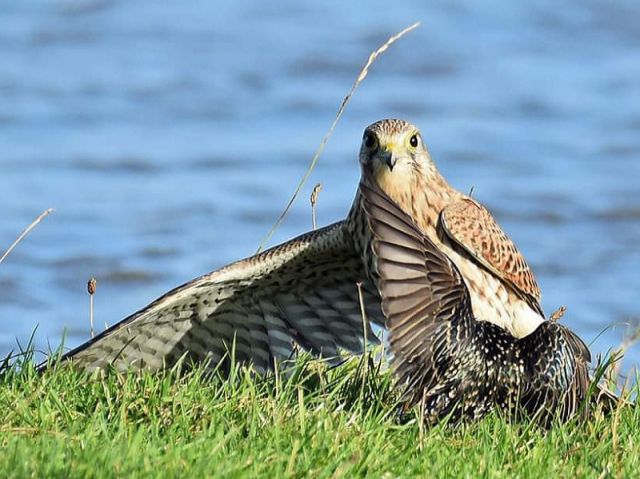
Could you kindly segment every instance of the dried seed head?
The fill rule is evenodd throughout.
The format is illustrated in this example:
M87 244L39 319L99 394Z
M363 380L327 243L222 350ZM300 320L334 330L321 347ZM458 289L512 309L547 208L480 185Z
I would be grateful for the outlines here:
M87 289L89 294L92 295L96 292L97 282L95 278L91 278L88 282L87 285Z
M312 205L316 205L318 196L322 189L322 185L323 184L320 183L316 184L312 191L310 199Z
M565 314L567 309L566 306L562 306L552 313L549 319L550 321L555 322L559 321L564 315Z

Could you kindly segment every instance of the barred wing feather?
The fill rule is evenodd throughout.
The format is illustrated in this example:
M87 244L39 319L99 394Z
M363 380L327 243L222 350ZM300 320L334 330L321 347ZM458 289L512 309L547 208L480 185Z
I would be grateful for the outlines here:
M316 231L310 232L255 256L234 263L176 288L64 356L82 369L92 370L113 365L119 369L144 369L155 370L175 364L181 358L215 367L220 361L227 361L232 351L237 362L248 363L261 372L271 369L276 361L290 358L295 344L319 356L337 358L342 350L361 352L363 341L363 324L357 283L362 283L362 293L367 306L366 317L375 322L382 322L379 296L372 284L366 280L361 258L356 252L344 222L339 222ZM366 337L375 338L370 329Z

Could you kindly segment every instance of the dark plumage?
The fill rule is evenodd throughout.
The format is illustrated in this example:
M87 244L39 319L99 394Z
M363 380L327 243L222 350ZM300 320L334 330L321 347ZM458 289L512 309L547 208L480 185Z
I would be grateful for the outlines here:
M474 318L469 291L458 269L387 195L373 181L361 184L362 199L372 233L373 268L382 300L382 308L387 320L394 368L399 384L404 387L408 406L421 404L427 422L432 423L450 414L454 419L482 417L494 408L523 411L547 422L556 414L563 420L577 413L590 384L587 366L591 356L587 347L570 329L553 322L544 322L531 334L519 340L495 324Z

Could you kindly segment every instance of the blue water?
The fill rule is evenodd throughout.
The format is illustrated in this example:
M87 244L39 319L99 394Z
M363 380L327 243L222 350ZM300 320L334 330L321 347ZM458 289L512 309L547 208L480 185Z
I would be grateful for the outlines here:
M4 250L30 221L49 206L57 211L43 221L0 267L0 353L5 354L38 327L34 343L42 349L59 344L66 329L66 345L75 346L89 336L87 279L97 277L96 322L112 324L177 284L253 252L283 208L368 53L392 33L419 19L424 24L381 57L357 92L301 198L270 244L274 244L311 228L308 194L315 183L323 182L318 211L321 225L342 218L348 210L359 175L356 156L363 127L382 117L399 116L419 124L440 171L460 190L469 190L492 211L529 260L541 284L547 313L564 303L569 309L563 321L590 342L604 329L592 347L598 353L620 344L628 324L640 320L640 59L640 4L636 0L558 5L548 0L534 7L510 1L470 2L321 2L197 1L181 2L85 0L0 1L0 250ZM628 351L626 368L640 361L640 347Z

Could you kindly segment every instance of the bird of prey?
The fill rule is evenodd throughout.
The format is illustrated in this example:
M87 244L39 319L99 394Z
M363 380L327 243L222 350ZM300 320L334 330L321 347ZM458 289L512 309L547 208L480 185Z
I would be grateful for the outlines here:
M381 120L366 128L360 153L360 161L363 172L370 172L373 179L392 200L415 221L418 227L458 268L468 287L474 312L477 316L501 326L517 337L523 337L535 330L545 319L540 305L541 293L534 276L523 256L485 208L473 199L455 190L439 173L428 152L420 132L415 126L403 120Z
M524 338L516 338L506 330L488 321L476 320L470 292L458 268L431 239L418 228L412 218L400 209L375 183L360 187L366 214L372 233L372 256L388 330L392 360L398 382L404 389L408 407L420 403L426 423L433 423L447 416L455 420L465 418L478 419L496 407L514 413L523 412L548 426L554 418L565 420L579 412L590 384L587 362L591 360L588 348L573 332L556 322L546 321Z
M306 234L259 254L224 267L180 286L63 356L84 370L101 369L111 365L119 369L158 369L174 365L181 358L213 367L227 362L232 352L237 362L248 363L261 372L273 368L275 362L290 358L295 344L320 356L334 358L343 350L360 353L365 337L376 340L368 322L384 325L370 245L371 233L363 206L362 187L374 182L414 220L419 228L457 267L468 288L474 315L501 326L518 338L534 330L543 320L539 304L540 293L532 274L522 256L485 209L449 186L434 167L417 128L404 120L380 120L365 129L359 157L362 171L361 184L346 220ZM366 307L363 316L360 298Z

